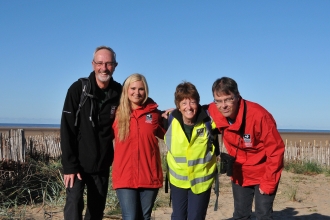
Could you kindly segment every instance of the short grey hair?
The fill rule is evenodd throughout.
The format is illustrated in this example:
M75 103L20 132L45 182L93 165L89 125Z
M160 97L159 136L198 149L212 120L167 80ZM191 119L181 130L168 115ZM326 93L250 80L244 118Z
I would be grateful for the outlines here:
M93 60L95 57L96 52L102 49L106 49L107 50L112 54L112 61L116 63L117 65L116 58L116 54L112 48L105 46L100 46L96 48L93 55Z

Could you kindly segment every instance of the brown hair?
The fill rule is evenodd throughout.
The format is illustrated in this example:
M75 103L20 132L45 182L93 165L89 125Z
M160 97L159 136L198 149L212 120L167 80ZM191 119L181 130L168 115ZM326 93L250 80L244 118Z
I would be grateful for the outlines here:
M178 85L174 94L175 98L175 104L178 109L179 107L179 105L182 100L187 99L195 99L198 105L200 101L200 97L198 92L196 88L192 83L184 81L184 82Z
M219 95L223 93L224 94L229 95L232 93L236 96L238 96L239 95L238 86L235 80L232 79L228 77L223 77L218 79L213 83L212 90L212 96L215 93Z

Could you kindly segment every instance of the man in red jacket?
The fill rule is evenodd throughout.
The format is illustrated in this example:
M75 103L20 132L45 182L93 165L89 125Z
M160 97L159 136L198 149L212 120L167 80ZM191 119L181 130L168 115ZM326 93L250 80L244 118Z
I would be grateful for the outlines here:
M255 197L255 214L257 219L272 219L273 205L278 185L283 167L283 158L285 146L277 129L275 120L268 111L258 104L243 99L240 95L237 84L233 79L226 77L222 77L214 82L212 89L215 103L211 103L208 108L211 115L222 135L222 139L228 153L227 157L222 157L222 161L227 160L227 175L231 175L233 195L234 199L234 211L233 215L234 219L251 219L252 207L253 200ZM228 173L232 168L232 174ZM231 163L228 159L232 158Z

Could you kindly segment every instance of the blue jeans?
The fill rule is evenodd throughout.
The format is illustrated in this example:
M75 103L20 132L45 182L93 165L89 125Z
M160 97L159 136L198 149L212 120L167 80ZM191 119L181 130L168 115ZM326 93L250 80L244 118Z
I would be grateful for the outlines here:
M173 211L171 217L172 220L187 220L185 219L194 220L202 220L206 218L207 209L210 200L211 188L204 192L199 194L195 194L189 189L185 189L177 187L171 184L170 186L171 191L172 207Z
M64 220L82 220L82 214L84 206L83 195L85 187L87 185L87 207L84 220L101 220L103 217L103 213L105 206L107 193L108 189L109 173L109 168L108 170L97 173L92 174L81 172L82 181L75 176L74 184L72 188L66 188L66 203L64 209Z
M120 189L116 189L116 193L119 201L122 213L123 220L138 220L142 219L147 220L151 219L152 209L158 193L158 188L155 189L151 188L140 188L136 189L126 188L122 188Z
M233 215L234 219L251 219L252 209L252 203L255 196L255 211L256 219L260 220L273 219L272 215L273 211L273 204L276 194L276 190L272 195L260 194L259 185L244 187L234 183L232 183L232 187L234 200L234 211Z

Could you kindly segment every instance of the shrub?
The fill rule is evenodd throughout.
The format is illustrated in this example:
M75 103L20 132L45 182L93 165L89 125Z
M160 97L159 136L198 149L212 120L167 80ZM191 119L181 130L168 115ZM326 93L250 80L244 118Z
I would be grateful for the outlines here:
M288 161L290 162L285 162L284 167L285 170L293 173L300 174L310 174L308 175L318 174L322 173L326 171L326 169L321 167L321 165L316 164L318 163L310 162L301 163L303 162Z

